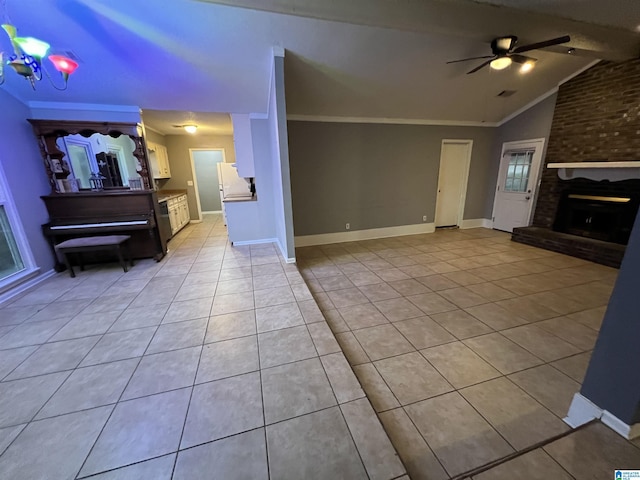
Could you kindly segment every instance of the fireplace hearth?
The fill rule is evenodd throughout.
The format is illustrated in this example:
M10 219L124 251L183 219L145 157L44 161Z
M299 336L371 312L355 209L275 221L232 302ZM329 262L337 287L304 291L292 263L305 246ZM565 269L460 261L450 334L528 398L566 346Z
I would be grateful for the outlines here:
M598 181L582 178L568 180L558 180L555 191L560 197L554 221L551 227L539 225L514 229L512 240L570 255L614 267L619 267L640 205L640 179L630 179L614 182L606 180Z

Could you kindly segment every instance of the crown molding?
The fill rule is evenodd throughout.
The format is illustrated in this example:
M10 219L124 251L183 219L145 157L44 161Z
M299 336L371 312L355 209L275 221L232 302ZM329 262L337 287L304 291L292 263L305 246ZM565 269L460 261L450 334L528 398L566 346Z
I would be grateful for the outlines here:
M81 103L59 102L30 101L27 104L29 108L36 109L46 109L69 110L101 111L133 113L140 113L140 107L133 105L122 105L100 104Z
M148 130L160 135L164 136L168 135L163 132L150 126L151 125L146 124L143 122L144 129L147 130Z
M490 127L494 127L498 125L493 122L461 121L419 119L364 117L330 116L302 115L296 114L288 114L286 120L295 121L320 122L327 123L356 123L379 124L421 125L444 126Z

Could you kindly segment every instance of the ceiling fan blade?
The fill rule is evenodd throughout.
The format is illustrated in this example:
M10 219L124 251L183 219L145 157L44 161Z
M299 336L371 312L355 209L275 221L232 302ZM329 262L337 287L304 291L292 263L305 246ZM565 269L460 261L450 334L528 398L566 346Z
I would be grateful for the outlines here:
M484 56L474 57L457 60L445 62L448 64L463 62L473 60L482 59L493 58L496 56L494 55L488 55Z
M529 62L535 62L538 60L537 59L530 57L522 55L516 54L510 54L509 57L514 63L523 64Z
M569 34L564 36L537 43L526 45L513 49L511 53L521 53L526 52L532 50L540 49L556 45L567 43L571 40Z
M466 73L468 74L472 74L478 71L486 66L490 64L493 59L488 60L477 67Z

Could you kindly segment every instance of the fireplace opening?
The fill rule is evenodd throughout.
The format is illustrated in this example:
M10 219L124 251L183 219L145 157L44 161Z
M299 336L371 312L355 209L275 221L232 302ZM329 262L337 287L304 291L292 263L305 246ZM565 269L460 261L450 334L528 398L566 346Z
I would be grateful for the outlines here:
M632 192L627 189L618 190L612 187L613 183L607 182L604 189L600 182L593 182L599 184L593 188L569 188L563 193L554 225L554 230L566 233L624 245L628 242L640 201L639 192Z

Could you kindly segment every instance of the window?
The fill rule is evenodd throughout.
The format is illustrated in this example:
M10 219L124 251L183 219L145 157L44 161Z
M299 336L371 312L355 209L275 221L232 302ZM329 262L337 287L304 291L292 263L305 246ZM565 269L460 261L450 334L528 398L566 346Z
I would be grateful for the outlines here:
M528 151L512 152L508 153L510 156L507 174L504 187L504 191L511 192L526 192L528 189L529 174L534 152L532 149Z
M18 280L22 279L34 271L34 262L13 203L8 191L7 184L4 174L0 167L0 293L10 287Z

